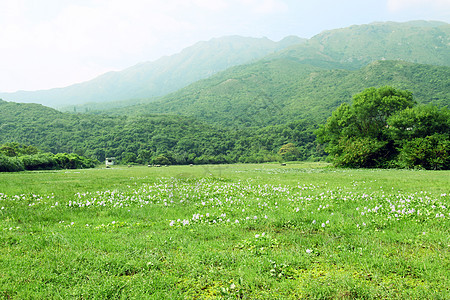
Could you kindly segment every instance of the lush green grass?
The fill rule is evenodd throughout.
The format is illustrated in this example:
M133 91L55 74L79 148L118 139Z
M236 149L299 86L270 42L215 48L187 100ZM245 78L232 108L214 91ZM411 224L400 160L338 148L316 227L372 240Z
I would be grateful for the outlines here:
M241 298L251 299L351 299L355 298L372 299L449 299L450 244L448 227L450 194L450 171L364 170L333 169L323 163L281 165L276 164L248 165L142 167L0 174L0 297L7 299L73 298L78 299L132 298L169 299Z

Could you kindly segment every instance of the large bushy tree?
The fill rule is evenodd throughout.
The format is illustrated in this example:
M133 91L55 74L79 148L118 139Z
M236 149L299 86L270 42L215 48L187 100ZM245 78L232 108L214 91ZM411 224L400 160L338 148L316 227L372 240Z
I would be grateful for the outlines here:
M406 91L387 86L379 88L369 88L354 96L352 104L344 103L335 110L325 124L316 131L318 143L325 144L325 151L330 154L336 166L353 167L382 167L397 166L412 167L419 165L425 168L436 169L448 168L449 144L449 113L447 108L440 109L433 106L416 106L411 93Z

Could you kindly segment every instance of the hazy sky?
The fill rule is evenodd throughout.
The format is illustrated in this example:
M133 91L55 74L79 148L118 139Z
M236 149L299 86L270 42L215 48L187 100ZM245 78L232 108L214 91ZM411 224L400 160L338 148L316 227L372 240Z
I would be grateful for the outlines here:
M156 60L162 56L176 53L198 41L226 35L237 35L268 38L277 41L288 35L294 35L309 38L325 30L378 21L438 20L450 23L450 0L0 0L0 91L32 90L66 86L75 83L88 80L107 71L124 69L140 62Z

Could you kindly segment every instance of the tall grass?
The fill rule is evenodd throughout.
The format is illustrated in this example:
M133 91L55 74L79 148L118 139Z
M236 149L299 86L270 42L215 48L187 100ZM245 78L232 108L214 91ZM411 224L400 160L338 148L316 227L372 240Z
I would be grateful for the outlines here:
M257 165L176 166L157 168L140 167L42 172L0 173L0 297L7 299L112 299L203 299L207 298L284 299L310 298L315 299L449 299L449 229L450 171L362 170L335 169L323 164Z

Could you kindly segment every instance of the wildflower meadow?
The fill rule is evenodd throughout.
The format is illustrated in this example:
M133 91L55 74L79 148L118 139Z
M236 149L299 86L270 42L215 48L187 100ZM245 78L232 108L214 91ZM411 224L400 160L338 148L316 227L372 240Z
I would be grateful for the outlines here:
M450 299L450 243L449 238L450 172L417 170L359 170L337 169L321 163L293 163L286 166L274 164L144 167L12 173L0 173L0 298L6 299L325 299Z

